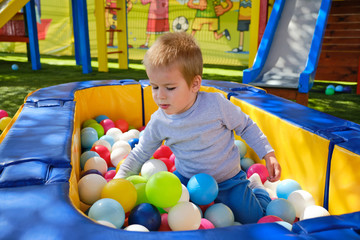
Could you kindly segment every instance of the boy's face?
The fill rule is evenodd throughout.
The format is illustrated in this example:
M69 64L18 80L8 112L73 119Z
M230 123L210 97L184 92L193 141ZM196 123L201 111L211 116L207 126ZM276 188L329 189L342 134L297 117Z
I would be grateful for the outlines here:
M201 76L196 76L193 82L190 87L188 85L182 74L176 66L166 68L164 67L151 69L147 69L146 71L150 81L150 85L152 86L152 95L155 102L166 114L179 114L184 112L190 108L194 104L196 97L201 85Z

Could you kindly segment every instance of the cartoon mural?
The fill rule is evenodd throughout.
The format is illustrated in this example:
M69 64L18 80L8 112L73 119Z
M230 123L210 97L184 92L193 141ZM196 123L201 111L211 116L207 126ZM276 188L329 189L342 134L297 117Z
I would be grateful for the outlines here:
M241 52L243 51L244 47L244 32L249 31L249 27L251 19L251 0L240 0L239 7L238 20L237 29L240 33L239 41L239 45L238 47L233 49L232 51L236 53Z

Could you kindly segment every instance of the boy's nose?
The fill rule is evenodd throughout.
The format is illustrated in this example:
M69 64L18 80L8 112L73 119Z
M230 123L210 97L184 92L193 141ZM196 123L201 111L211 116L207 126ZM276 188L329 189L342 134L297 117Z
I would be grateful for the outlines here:
M163 89L159 89L158 94L158 98L161 99L165 99L166 97L165 91Z

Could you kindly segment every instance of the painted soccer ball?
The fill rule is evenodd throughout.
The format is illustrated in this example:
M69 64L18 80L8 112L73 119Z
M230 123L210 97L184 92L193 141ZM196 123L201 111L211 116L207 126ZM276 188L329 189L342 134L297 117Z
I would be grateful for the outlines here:
M173 24L172 24L174 32L185 32L187 31L189 27L189 23L186 17L182 16L180 16L178 17L173 20Z

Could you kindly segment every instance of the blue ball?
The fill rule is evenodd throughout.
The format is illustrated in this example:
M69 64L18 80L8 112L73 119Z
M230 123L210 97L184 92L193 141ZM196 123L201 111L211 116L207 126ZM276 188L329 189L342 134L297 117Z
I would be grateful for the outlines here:
M116 228L120 228L123 226L125 219L125 213L123 208L120 203L113 199L108 198L104 198L95 202L90 208L88 214L89 217L97 221L100 220L107 221L113 224Z
M266 209L266 215L273 215L279 217L283 220L291 224L293 223L296 217L296 214L294 206L288 200L280 198L279 198L271 201L268 205Z
M337 85L335 88L335 92L342 92L343 90L343 86L341 85Z
M98 140L98 134L96 130L90 127L87 127L81 130L81 144L82 148L87 149L91 148L94 143Z
M343 88L343 92L346 93L351 93L352 91L352 90L351 86L346 86Z
M111 146L113 145L115 141L113 137L109 135L102 135L104 136L100 137L100 140L104 140L108 142Z
M326 87L327 89L330 88L334 89L335 91L335 86L331 84Z
M128 141L128 142L132 149L134 148L137 143L138 145L139 139L137 138L133 138Z
M278 198L282 198L287 199L288 197L293 191L302 189L300 185L297 181L290 179L286 179L277 184L276 193Z
M240 157L243 158L245 157L243 156L245 156L247 152L247 148L245 143L239 140L235 140L234 144L235 142L235 144L238 148L240 153Z
M156 207L149 203L141 203L133 208L130 212L129 216L128 217L128 224L130 225L134 224L138 224L142 225L148 229L150 231L157 231L159 228L161 224L161 216L159 211Z
M12 64L11 69L12 67L12 70L16 71L16 70L20 69L19 68L17 64Z
M216 181L213 177L209 175L204 173L200 173L195 175L190 178L187 184L187 188L190 196L190 200L197 205L205 205L209 204L214 201L218 194L219 188L218 190L218 185Z
M232 211L229 207L222 203L217 203L213 205L212 205L205 211L204 218L205 218L211 222L216 228L223 227L232 226L234 223L234 216Z
M81 169L84 169L85 164L87 160L93 157L100 157L100 156L97 152L93 151L86 151L82 153L80 157L80 163Z
M255 161L249 158L242 158L240 161L241 166L242 170L246 172L251 165L255 164Z
M96 117L95 119L99 124L102 120L106 119L108 119L110 118L105 115L100 115Z

